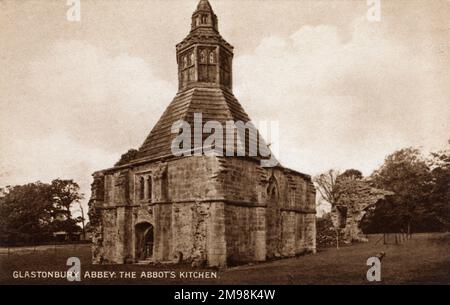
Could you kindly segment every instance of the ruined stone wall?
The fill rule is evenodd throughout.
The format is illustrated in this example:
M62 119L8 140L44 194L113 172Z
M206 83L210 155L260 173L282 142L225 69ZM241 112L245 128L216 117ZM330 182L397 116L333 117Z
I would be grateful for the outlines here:
M344 224L343 230L345 241L350 244L352 241L367 242L367 240L360 227L361 222L368 209L373 206L379 201L385 199L386 196L393 196L392 192L371 187L368 181L355 179L344 179L339 182L339 199L336 205L332 209L332 216L335 224ZM342 211L346 211L345 215L342 214Z

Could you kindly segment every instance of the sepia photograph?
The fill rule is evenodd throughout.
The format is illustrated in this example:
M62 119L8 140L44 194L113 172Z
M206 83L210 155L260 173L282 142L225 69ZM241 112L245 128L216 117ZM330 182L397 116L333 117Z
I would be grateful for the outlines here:
M170 298L177 302L274 301L282 293L274 286L328 285L449 285L450 277L450 0L0 0L0 285L134 285L175 286Z

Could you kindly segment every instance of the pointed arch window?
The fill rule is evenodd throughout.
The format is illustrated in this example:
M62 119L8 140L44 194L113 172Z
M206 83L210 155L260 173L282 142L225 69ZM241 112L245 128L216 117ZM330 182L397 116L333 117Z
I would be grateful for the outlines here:
M198 80L201 82L216 83L217 79L217 52L216 48L206 47L200 47L198 51L199 71Z
M279 194L278 190L277 183L274 177L272 175L272 177L269 181L269 185L267 189L267 197L271 205L278 205L279 198Z
M145 197L145 181L144 177L141 177L139 181L139 196L140 200L143 200Z
M180 85L181 87L185 87L189 82L191 82L195 81L195 56L194 49L190 49L180 55L179 63L179 77Z

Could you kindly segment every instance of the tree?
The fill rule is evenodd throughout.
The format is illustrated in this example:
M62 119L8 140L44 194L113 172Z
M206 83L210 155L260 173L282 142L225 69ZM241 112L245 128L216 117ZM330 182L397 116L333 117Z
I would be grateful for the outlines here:
M43 240L48 234L48 224L51 223L52 200L51 189L49 185L39 182L18 186L8 187L3 195L0 199L0 240L6 244L13 244L19 241L29 243Z
M316 185L316 189L317 189L322 199L329 203L333 209L338 207L336 207L339 197L339 192L338 190L337 179L339 175L339 171L331 169L325 173L319 175L314 177L313 181ZM337 221L333 221L333 225L335 229L336 243L336 247L339 248L339 225Z
M73 203L79 202L83 197L79 192L79 186L71 180L64 180L56 179L50 184L39 182L9 187L2 191L2 196L0 196L0 240L4 243L9 244L42 242L51 239L54 232L60 231L64 231L70 234L80 229L77 225L77 220L73 219L70 210Z
M71 207L72 209L73 204L79 203L82 198L83 200L83 194L79 194L79 185L72 180L66 180L56 179L51 182L51 187L53 207L52 216L53 218L51 232L64 231L70 235L75 232L78 232L80 228L76 224L81 220L72 218Z
M424 221L428 228L438 230L449 230L450 226L450 149L437 152L433 152L428 160L433 182L433 186L431 191L430 200L426 207L421 207L424 215Z
M362 175L361 171L354 169L348 169L338 176L338 180L340 179L344 179L359 180L363 179L363 175Z
M135 149L130 149L130 150L121 156L120 160L115 164L115 166L119 166L127 164L135 159L136 159L138 151Z
M56 179L51 182L51 188L53 199L55 209L65 211L68 216L71 217L70 209L72 204L78 202L83 198L83 194L80 194L79 191L80 190L79 185L72 180L66 180Z
M82 202L78 202L78 204L79 210L81 214L76 220L77 223L81 223L82 227L83 238L87 238L86 237L85 220L86 221L84 209L81 203Z
M379 219L384 219L385 223L378 224L381 226L388 222L393 229L398 230L405 229L410 235L412 226L417 228L420 221L420 210L418 207L429 201L432 188L432 178L431 173L426 161L423 157L418 149L412 148L406 148L395 152L385 158L384 164L372 174L370 178L372 182L376 187L394 192L392 206L388 209L383 209L378 211Z
M339 171L331 169L325 173L319 175L314 177L313 181L316 185L316 189L317 189L322 199L329 203L332 207L335 206L338 200L337 179L339 175Z
M320 248L332 247L333 246L338 247L338 241L344 237L341 231L336 231L332 220L331 213L326 213L320 217L316 218L316 225L317 237L316 235L317 242L317 246ZM338 238L335 234L339 234Z

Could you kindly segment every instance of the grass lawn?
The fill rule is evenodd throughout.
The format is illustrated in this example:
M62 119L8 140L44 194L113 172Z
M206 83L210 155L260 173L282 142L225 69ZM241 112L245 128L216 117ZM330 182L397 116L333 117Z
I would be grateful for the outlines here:
M7 256L7 249L0 249L0 284L67 284L67 279L47 279L13 278L13 271L46 271L67 271L66 261L68 257L74 256L80 258L81 262L82 284L244 284L369 284L366 279L366 273L369 268L366 264L366 260L382 251L386 253L381 266L382 284L450 284L450 233L433 234L415 234L412 239L398 245L383 245L380 235L370 235L368 243L356 244L338 249L330 248L320 250L317 254L252 265L234 267L224 270L203 270L211 272L216 272L218 279L179 279L179 273L186 271L199 271L186 266L160 265L156 266L144 265L90 265L90 245L68 245L55 247L51 246L43 246L34 248L16 248ZM116 278L110 279L89 279L84 277L86 271L116 271ZM156 279L140 277L141 273L148 271L168 271L176 274L175 278L162 278ZM137 279L117 278L120 271L125 272L136 272Z

